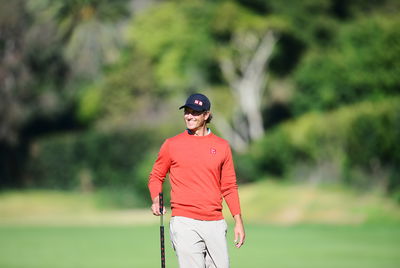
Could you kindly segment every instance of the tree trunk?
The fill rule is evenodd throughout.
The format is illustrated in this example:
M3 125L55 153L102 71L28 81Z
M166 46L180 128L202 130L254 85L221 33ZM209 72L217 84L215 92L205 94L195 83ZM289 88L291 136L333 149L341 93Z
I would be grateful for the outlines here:
M234 122L229 131L234 133L229 133L225 136L231 142L233 146L245 150L251 141L261 138L264 134L264 130L262 112L262 102L267 80L267 66L278 38L271 29L263 37L260 42L254 42L255 36L251 33L246 33L243 35L237 36L233 42L233 47L236 53L232 53L228 56L220 56L219 60L219 64L225 79L228 83L232 91L234 97L239 105L242 118L247 128L243 130L243 122ZM232 139L237 136L243 137L238 144L235 144L238 139ZM239 135L244 130L245 134ZM222 127L226 130L226 126Z

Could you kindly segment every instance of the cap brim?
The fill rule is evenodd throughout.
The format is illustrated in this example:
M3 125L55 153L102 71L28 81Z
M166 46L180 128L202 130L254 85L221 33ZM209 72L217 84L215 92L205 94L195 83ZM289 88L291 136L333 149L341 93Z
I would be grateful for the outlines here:
M196 105L188 104L182 106L178 109L188 108L192 109L192 110L200 112L202 111L206 111L205 109Z

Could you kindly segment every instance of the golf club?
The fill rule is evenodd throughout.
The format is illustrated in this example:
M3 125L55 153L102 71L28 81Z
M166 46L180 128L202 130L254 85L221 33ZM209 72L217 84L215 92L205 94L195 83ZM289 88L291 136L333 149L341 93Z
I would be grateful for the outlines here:
M164 230L163 219L163 215L164 209L163 194L161 191L159 194L159 209L161 214L160 217L160 235L161 253L161 267L164 268L165 268L165 257L164 238Z

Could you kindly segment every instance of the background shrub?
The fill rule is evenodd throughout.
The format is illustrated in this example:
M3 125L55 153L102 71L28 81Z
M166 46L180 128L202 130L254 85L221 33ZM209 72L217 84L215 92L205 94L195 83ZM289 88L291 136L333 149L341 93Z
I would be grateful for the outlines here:
M351 184L363 188L379 185L389 192L395 192L399 189L400 181L399 170L400 156L400 146L398 142L400 135L400 98L390 98L379 101L368 101L354 105L347 106L330 113L312 113L306 114L296 120L289 122L269 131L262 140L254 144L250 151L241 157L248 160L239 160L239 173L250 168L245 166L250 158L254 163L249 174L255 176L248 181L258 180L266 176L279 176L283 177L296 176L309 176L318 171L321 180L327 179L331 180L332 174L336 176L335 180ZM303 168L303 173L295 169L299 167ZM308 167L309 171L304 172Z
M138 167L143 166L142 161L147 162L147 152L151 151L157 139L156 136L146 131L118 132L112 132L108 133L91 131L83 133L72 133L59 136L52 136L38 140L34 143L31 160L29 164L29 173L32 179L30 180L31 186L43 188L90 191L94 190L109 191L109 196L118 206L131 201L126 193L130 191L132 195L138 194L142 197L148 195L146 183L148 174L143 178L137 177L145 174L137 171Z

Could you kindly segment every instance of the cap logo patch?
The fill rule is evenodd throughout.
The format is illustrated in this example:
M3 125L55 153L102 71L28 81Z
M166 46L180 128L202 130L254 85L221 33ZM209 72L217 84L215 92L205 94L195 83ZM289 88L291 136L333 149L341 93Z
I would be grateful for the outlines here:
M215 155L217 151L216 150L215 148L211 148L210 150L210 154Z
M194 103L200 106L203 106L203 102L199 100L195 100Z

